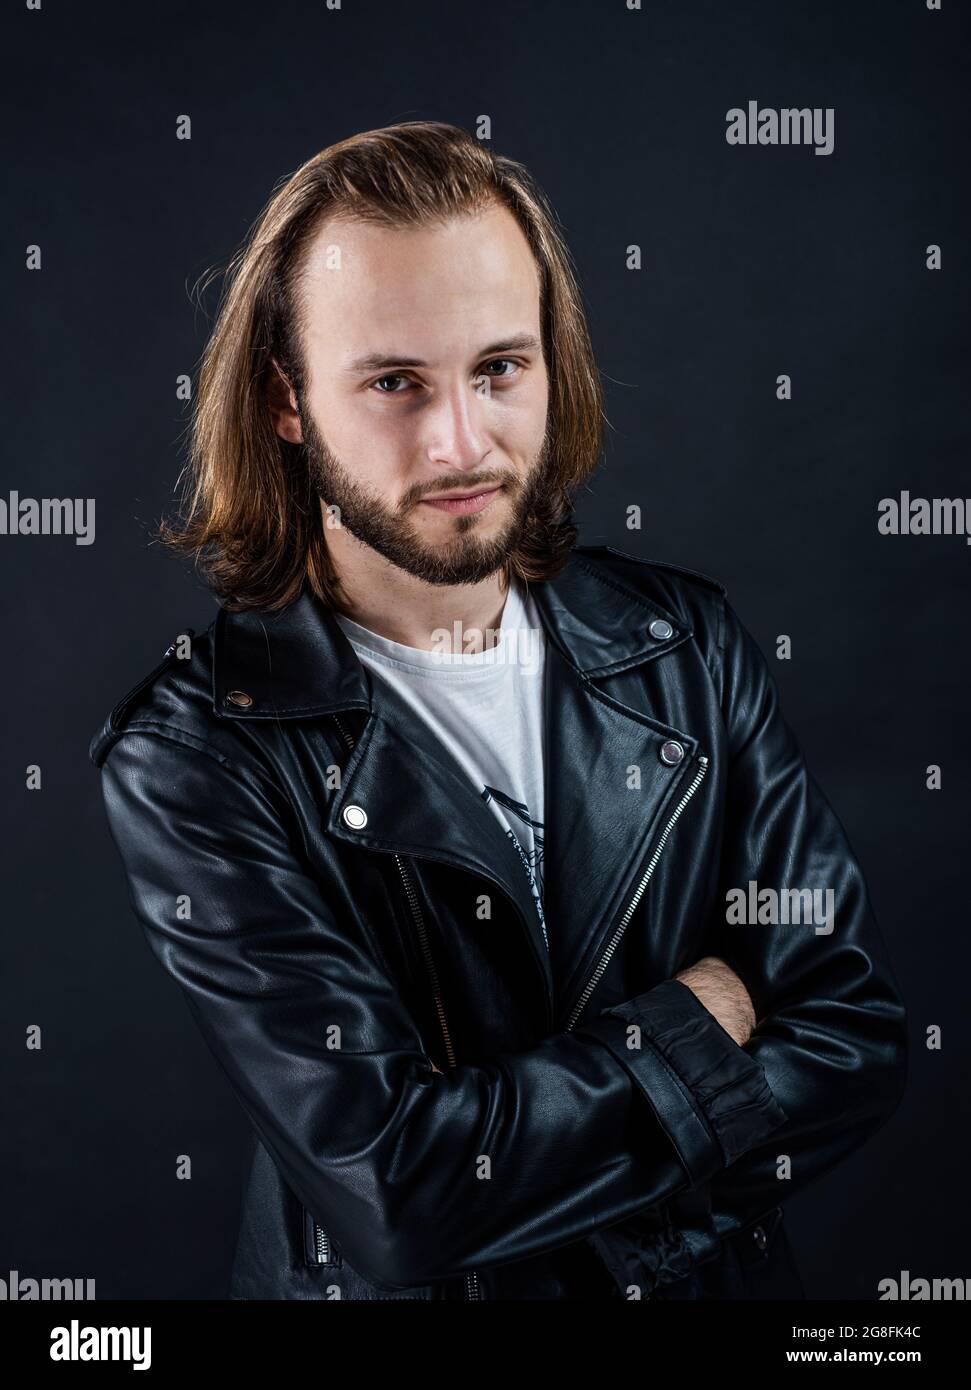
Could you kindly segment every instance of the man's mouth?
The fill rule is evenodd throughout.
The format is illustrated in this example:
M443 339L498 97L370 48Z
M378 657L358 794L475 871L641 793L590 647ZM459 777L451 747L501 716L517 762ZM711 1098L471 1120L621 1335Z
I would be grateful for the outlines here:
M482 490L464 493L455 493L421 499L423 505L427 505L446 512L456 514L467 514L479 512L489 505L502 490L503 485L499 484Z

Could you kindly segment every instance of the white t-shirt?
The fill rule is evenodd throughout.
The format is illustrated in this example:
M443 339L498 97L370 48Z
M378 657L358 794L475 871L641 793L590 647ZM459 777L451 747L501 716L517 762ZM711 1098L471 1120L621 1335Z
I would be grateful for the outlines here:
M479 652L464 651L459 638L451 635L451 649L427 651L401 644L370 631L339 613L333 614L358 656L379 678L388 681L441 740L494 811L517 852L529 882L547 946L543 902L543 818L544 814L543 677L545 658L545 636L535 604L513 580L502 613L499 639L495 646Z

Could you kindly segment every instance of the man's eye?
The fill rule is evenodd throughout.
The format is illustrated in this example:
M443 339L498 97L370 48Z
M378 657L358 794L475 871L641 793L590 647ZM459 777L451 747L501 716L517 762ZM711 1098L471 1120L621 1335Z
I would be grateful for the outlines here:
M495 359L486 364L486 368L505 365L516 369L518 364L510 359ZM500 375L505 376L512 375L512 372L505 372Z
M407 379L399 374L391 374L378 379L373 385L377 387L386 382L398 382L407 381ZM382 394L400 394L400 392L393 389L389 391L382 390L378 393Z

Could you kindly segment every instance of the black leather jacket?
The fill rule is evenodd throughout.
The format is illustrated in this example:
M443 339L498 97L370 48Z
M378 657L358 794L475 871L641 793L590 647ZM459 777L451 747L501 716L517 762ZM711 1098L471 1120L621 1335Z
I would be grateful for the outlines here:
M233 1271L232 1298L751 1297L743 1267L767 1260L780 1239L781 1202L831 1168L888 1120L906 1083L906 1015L859 867L782 714L767 662L713 579L597 546L577 548L559 578L530 586L546 629L545 946L526 874L494 814L436 739L383 683L373 682L332 617L308 592L280 612L220 613L183 660L175 650L114 708L91 748L133 903L154 953L179 986L258 1135ZM742 1049L674 973L710 953L726 959L747 985L760 1023ZM835 927L728 923L726 892L770 889L835 890Z

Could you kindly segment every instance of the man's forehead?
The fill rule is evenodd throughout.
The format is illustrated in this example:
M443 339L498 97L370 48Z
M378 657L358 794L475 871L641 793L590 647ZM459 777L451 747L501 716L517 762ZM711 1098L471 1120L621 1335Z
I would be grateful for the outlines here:
M431 365L442 351L490 350L494 346L507 350L532 350L539 328L539 275L527 243L515 223L522 247L482 218L469 228L455 224L403 230L333 222L323 229L307 262L303 293L310 333L349 369L379 369L394 360L396 365ZM339 340L327 332L340 324Z
M432 216L420 221L394 224L341 210L324 217L318 224L308 248L308 260L325 253L330 246L382 247L390 243L404 244L435 240L463 241L477 235L494 239L526 240L515 215L502 204L491 204L478 210L469 210L441 216Z

